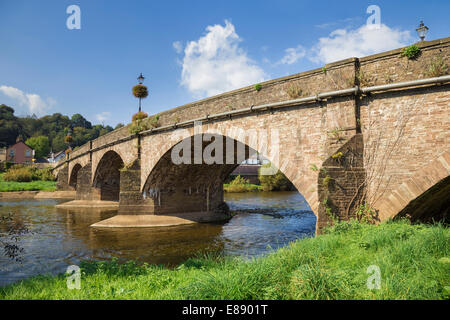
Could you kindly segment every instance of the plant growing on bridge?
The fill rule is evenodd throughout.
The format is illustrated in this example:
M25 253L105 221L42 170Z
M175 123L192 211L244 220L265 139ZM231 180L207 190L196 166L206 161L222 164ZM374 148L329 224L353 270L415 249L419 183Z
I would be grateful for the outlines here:
M356 219L360 222L366 223L373 224L377 223L379 221L377 212L368 204L366 202L362 202L358 208L355 213Z
M333 139L337 141L335 142L339 142L345 139L341 136L341 132L344 130L341 128L335 128L326 133L328 136Z
M298 86L296 85L292 85L287 88L286 92L291 99L295 99L301 97L303 92L302 93L302 89Z
M142 131L147 130L158 127L159 115L155 115L155 116L149 118L147 114L144 112L139 112L133 116L133 120L131 126L130 124L129 130L130 134L136 134Z
M358 80L359 84L359 86L364 87L370 86L374 84L372 80L372 79L369 78L366 73L365 73L361 70L359 70L356 74L356 79Z
M255 84L254 86L255 90L259 92L262 88L262 85L258 83L259 84Z
M331 156L333 159L341 159L343 157L343 153L342 152L338 152L334 154Z
M421 50L418 46L414 45L412 45L403 49L401 55L406 57L411 60L417 59L420 55L421 54Z
M427 75L431 77L437 77L445 75L447 75L449 71L448 65L447 65L442 57L434 57L430 62L428 69Z
M147 119L147 123L149 127L150 130L150 128L154 128L158 127L159 123L158 124L160 116L158 115L156 115L152 117Z
M322 180L322 184L325 189L328 190L329 186L329 185L332 180L331 176L327 174Z

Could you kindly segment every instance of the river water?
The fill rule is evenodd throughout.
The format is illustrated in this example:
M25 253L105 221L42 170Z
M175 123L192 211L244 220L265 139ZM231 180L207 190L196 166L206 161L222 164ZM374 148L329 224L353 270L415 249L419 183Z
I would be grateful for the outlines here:
M173 266L189 258L205 252L214 252L226 255L237 255L247 257L254 257L286 245L292 241L314 235L316 219L302 195L296 192L260 192L248 193L225 194L225 200L234 214L233 218L226 223L208 224L198 224L172 227L128 229L97 229L88 227L92 224L115 215L117 211L105 211L89 209L56 209L57 200L36 200L6 201L0 202L0 217L12 213L15 219L22 220L32 233L24 235L18 243L24 250L21 254L21 262L13 261L0 251L0 286L37 274L55 274L65 272L68 265L76 264L85 259L107 260L117 256L120 262L132 259L143 262ZM4 230L0 230L2 238L7 237Z

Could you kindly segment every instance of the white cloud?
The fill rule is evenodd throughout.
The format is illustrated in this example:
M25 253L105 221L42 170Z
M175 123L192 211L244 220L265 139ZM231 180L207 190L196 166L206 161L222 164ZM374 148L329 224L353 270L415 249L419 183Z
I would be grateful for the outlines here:
M176 41L172 43L173 47L178 54L180 54L183 50L183 46L181 42L180 41Z
M35 114L39 116L45 114L46 111L56 104L56 101L52 98L42 99L38 94L34 94L26 93L19 89L13 87L2 85L0 88L0 92L9 97L17 101L18 105L24 107L28 109L27 111L31 114Z
M264 71L251 60L243 49L238 46L241 39L235 31L233 24L226 20L225 26L219 25L208 26L206 29L207 33L196 41L190 41L184 49L184 57L182 63L182 67L181 84L184 86L197 97L209 96L221 93L263 81L266 77Z
M276 64L287 64L289 65L294 63L305 56L306 54L306 50L300 45L299 45L295 48L289 48L285 50L285 56Z
M95 116L98 121L102 122L102 123L110 118L111 114L110 112L100 112L102 113L98 114Z
M407 45L413 39L409 31L403 31L396 29L392 29L382 23L378 29L371 26L364 25L354 30L342 29L338 29L330 33L328 37L320 38L318 43L312 49L310 60L317 63L328 63L352 57L361 57L381 52L390 50Z

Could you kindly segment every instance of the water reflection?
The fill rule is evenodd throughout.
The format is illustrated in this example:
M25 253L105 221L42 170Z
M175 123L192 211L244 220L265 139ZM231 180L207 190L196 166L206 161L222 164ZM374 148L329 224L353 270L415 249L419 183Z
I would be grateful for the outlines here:
M285 245L290 242L313 234L316 220L302 196L296 192L264 193L226 194L226 200L235 216L225 224L199 224L171 227L131 229L127 228L111 229L98 229L88 227L92 224L115 215L115 210L71 209L57 209L53 207L60 201L48 200L5 201L0 202L0 216L12 212L16 218L23 220L32 233L24 236L21 243L25 250L22 256L22 264L11 261L1 253L0 258L0 286L31 275L44 273L55 274L64 271L69 264L78 264L81 259L109 259L114 256L123 261L133 259L151 263L173 266L201 252L218 252L228 255L256 256Z

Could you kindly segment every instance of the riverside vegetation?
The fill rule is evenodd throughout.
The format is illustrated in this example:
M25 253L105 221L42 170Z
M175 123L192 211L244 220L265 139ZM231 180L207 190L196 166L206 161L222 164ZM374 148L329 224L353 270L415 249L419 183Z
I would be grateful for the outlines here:
M325 230L323 235L294 242L285 247L264 256L252 259L224 257L211 254L188 260L174 269L132 262L120 264L115 260L108 262L91 261L81 263L81 290L71 290L67 288L65 275L52 276L48 275L37 276L0 289L0 299L446 299L450 298L450 231L441 224L427 225L412 225L407 220L391 221L377 225L359 223L355 221L342 222ZM374 264L381 270L381 289L368 289L367 282L369 275L366 270Z
M244 178L239 175L237 176L227 184L224 184L224 191L232 193L250 192L259 191L286 191L294 189L292 184L282 172L279 169L276 174L272 175L262 175L260 169L258 172L258 178L260 182L260 185L252 184L249 183L249 180ZM262 165L262 168L266 168L270 167L270 163Z
M56 191L56 179L49 169L40 169L32 166L14 165L4 173L0 173L0 192L19 191Z

